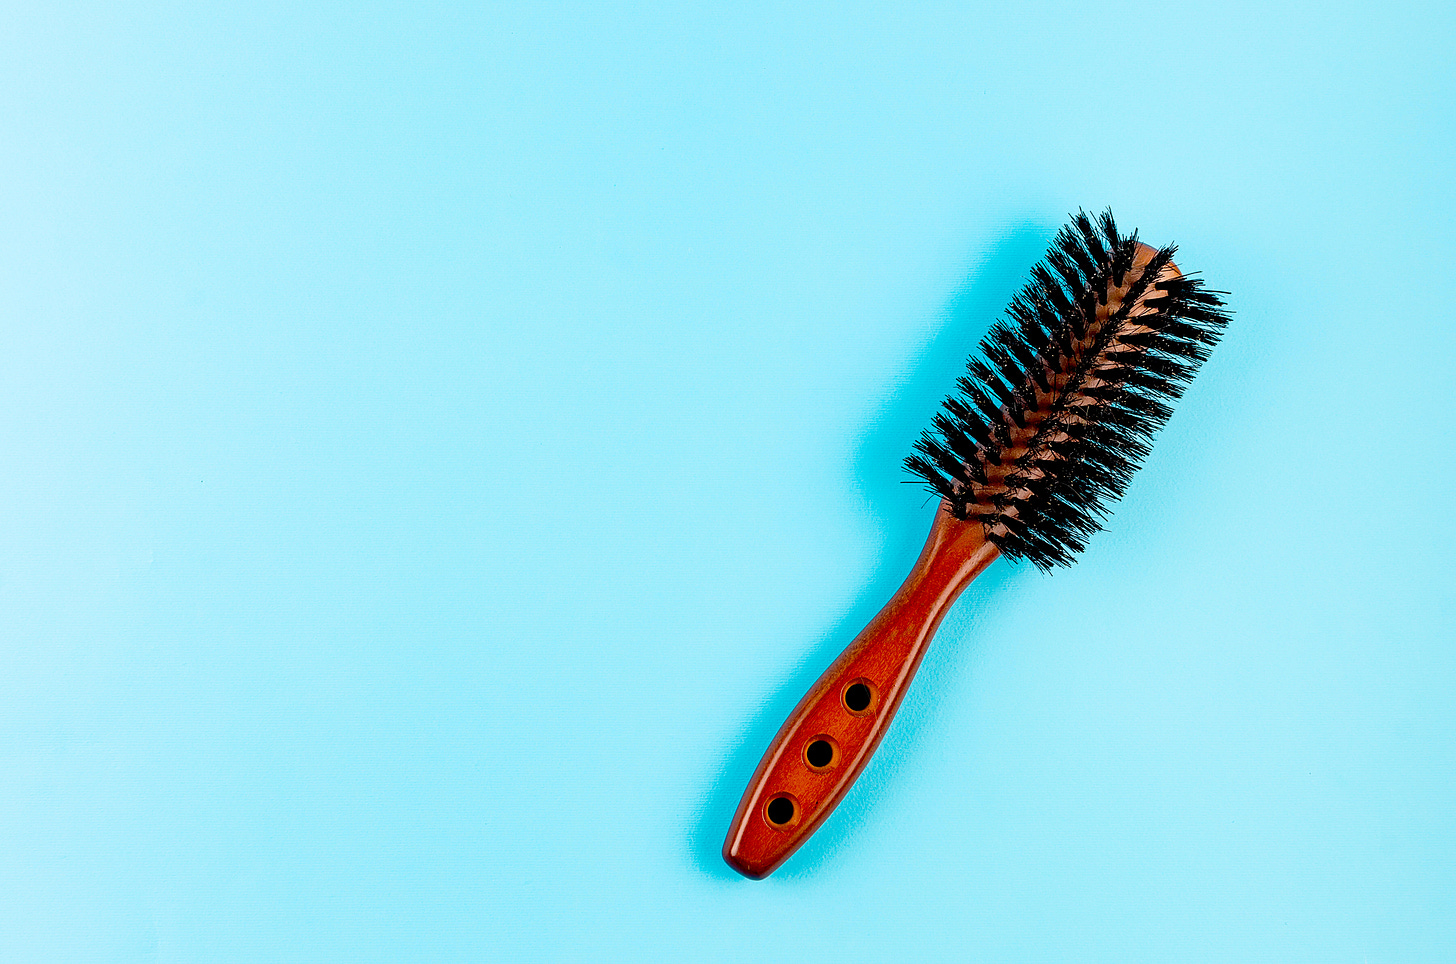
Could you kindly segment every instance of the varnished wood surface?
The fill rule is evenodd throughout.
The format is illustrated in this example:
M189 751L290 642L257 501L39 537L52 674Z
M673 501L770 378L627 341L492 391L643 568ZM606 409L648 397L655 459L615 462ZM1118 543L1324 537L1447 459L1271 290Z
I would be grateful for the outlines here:
M883 737L942 619L962 590L999 555L997 548L985 540L981 524L956 520L942 509L938 512L925 546L912 570L894 596L814 684L778 732L759 765L739 805L722 850L725 861L739 872L755 880L769 875L812 835L850 790ZM854 713L844 702L845 689L858 681L866 684L874 691L871 707ZM805 758L806 747L821 738L835 746L834 759L828 767L813 768ZM786 795L794 804L793 819L776 826L766 812L771 800Z

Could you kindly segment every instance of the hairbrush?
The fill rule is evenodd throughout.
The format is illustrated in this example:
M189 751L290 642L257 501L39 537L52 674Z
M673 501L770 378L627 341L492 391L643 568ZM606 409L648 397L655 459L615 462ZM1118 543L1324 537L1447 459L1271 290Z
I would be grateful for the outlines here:
M741 799L722 850L727 863L747 877L761 879L777 868L817 830L851 789L886 732L940 622L963 589L998 557L1030 562L1045 571L1071 563L1123 492L1178 398L1229 322L1220 296L1174 266L1174 245L1155 249L1119 232L1109 209L1094 219L1080 212L1055 237L1047 254L968 363L968 370L904 464L942 500L924 547L906 580L880 612L820 677L778 731Z

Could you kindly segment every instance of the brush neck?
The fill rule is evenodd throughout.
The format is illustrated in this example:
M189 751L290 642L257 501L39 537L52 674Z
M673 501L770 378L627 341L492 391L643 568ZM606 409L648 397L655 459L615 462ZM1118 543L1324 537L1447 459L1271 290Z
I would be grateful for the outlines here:
M932 636L940 621L962 591L999 556L999 549L985 537L984 527L979 520L959 521L942 506L936 515L930 533L912 570L881 615L895 607L897 602L923 608L926 615L935 621L928 626L927 636Z

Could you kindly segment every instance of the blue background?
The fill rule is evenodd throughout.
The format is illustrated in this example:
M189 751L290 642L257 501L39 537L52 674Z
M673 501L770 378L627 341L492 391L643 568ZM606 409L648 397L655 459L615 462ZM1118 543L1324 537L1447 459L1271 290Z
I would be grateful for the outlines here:
M27 3L6 7L0 39L0 958L7 961L794 960L1448 962L1456 958L1456 749L1451 410L1456 17L1450 4L622 5L618 4ZM1050 576L998 562L959 602L865 780L812 842L768 882L737 879L717 856L733 807L761 751L800 693L899 584L934 511L898 466L966 358L1070 210L1107 206L1229 295L1236 319L1109 524L1073 569Z

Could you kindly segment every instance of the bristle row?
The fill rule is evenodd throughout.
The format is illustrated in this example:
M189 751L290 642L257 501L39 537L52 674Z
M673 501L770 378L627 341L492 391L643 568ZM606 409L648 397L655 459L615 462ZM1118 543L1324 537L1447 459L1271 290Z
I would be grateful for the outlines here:
M1154 435L1228 321L1221 299L1198 281L1171 271L1173 246L1140 256L1136 234L1120 235L1109 210L1094 220L1081 212L1058 233L1045 259L1033 268L1031 281L1011 302L1005 318L993 326L930 430L921 436L905 466L928 483L958 518L979 520L1004 554L1046 568L1069 563L1101 525L1107 505L1121 496Z

